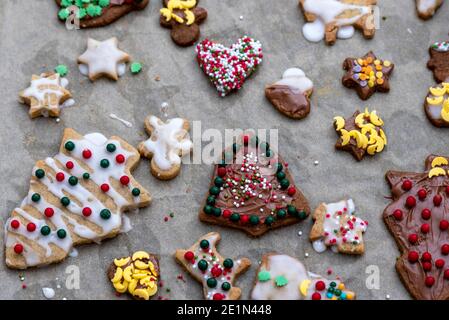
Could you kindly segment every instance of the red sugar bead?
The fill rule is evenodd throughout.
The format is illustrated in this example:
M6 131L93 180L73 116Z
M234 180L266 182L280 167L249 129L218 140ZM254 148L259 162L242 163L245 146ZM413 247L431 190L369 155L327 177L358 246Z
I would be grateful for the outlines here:
M130 181L129 177L125 175L120 178L120 183L123 185L128 185Z
M413 263L418 261L419 257L419 256L418 252L414 251L410 251L408 255L408 260Z
M125 158L124 155L120 154L119 153L116 157L116 162L119 163L123 163L125 162Z
M422 218L426 220L430 219L431 215L431 211L429 209L425 208L426 209L423 209L421 214Z
M446 269L444 272L444 279L449 280L449 269Z
M444 231L448 229L449 227L449 221L445 220L441 220L439 226L440 230Z
M443 244L441 248L441 253L444 255L448 255L449 253L449 244Z
M248 135L244 135L243 137L243 141L245 145L248 145L249 141L249 136Z
M440 195L435 195L433 199L433 201L434 205L438 207L439 206L441 205L442 201L442 196Z
M402 220L403 216L403 214L402 210L398 209L396 209L393 213L394 218L397 220Z
M91 215L92 214L92 210L88 207L85 207L84 209L83 207L82 214L87 217Z
M404 181L403 181L402 185L402 189L406 191L409 191L412 187L412 182L410 180L406 180Z
M69 169L69 170L74 168L74 163L71 161L67 161L66 164L66 168Z
M432 264L429 262L423 262L422 265L424 270L426 271L430 271L432 268Z
M424 189L420 189L418 192L418 196L420 200L424 200L426 198L427 194L426 190Z
M54 214L54 210L51 208L49 207L45 209L44 212L45 216L49 218L53 216Z
M430 230L430 225L426 223L424 224L422 224L421 227L421 232L424 233L428 233Z
M288 188L287 193L289 196L293 196L296 192L296 190L294 186L292 186Z
M413 244L416 244L418 241L418 235L416 234L410 234L408 238L409 242Z
M227 209L226 208L223 212L223 217L227 219L230 218L231 214L232 216L232 211Z
M432 257L430 253L428 252L424 252L422 255L421 259L423 260L421 261L431 261Z
M243 224L244 224L248 223L249 219L249 216L247 215L241 215L241 218L240 219Z
M59 171L56 175L56 180L60 182L64 180L65 178L65 177L64 173L60 172Z
M215 293L213 296L213 300L222 300L224 299L224 295L220 293Z
M320 291L324 290L326 286L325 285L324 281L317 281L315 285L315 289L319 291Z
M312 300L321 300L321 294L317 292L316 292L312 294Z
M12 220L10 224L13 229L18 229L20 225L20 222L17 220Z
M108 192L110 188L108 184L105 183L100 186L100 187L103 192Z
M87 159L91 158L92 154L92 152L88 149L84 149L86 150L83 150L82 154L83 158Z
M441 268L440 269L444 267L445 263L446 262L442 259L438 259L435 261L435 265L437 268Z
M188 251L184 254L184 258L189 261L193 260L194 258L194 253L192 251Z
M414 207L416 204L416 200L414 196L408 196L406 200L406 205L409 207Z
M14 252L17 254L21 254L23 252L24 248L22 244L16 244L14 247Z
M36 225L33 223L31 222L27 224L27 231L30 232L34 232L36 229Z
M431 276L427 276L425 279L425 283L427 287L431 287L433 286L435 282L435 278Z
M211 273L214 277L218 277L221 276L222 272L222 269L220 267L216 266L214 266L213 268L212 266Z
M221 177L224 177L226 174L226 168L223 167L219 167L217 170L217 175Z

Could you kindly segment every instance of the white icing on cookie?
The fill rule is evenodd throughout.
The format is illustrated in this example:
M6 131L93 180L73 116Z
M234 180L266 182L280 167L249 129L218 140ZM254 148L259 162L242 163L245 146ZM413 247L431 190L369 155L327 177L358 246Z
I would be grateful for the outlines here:
M281 80L277 81L274 85L283 85L287 86L295 93L303 93L309 90L313 89L313 83L310 79L306 77L305 73L299 68L288 68L284 73Z
M350 200L343 200L337 203L325 204L326 210L326 216L324 217L323 226L324 233L323 237L313 242L313 247L317 252L321 252L325 251L326 246L331 246L333 250L339 245L346 243L358 244L363 240L359 238L359 233L365 233L368 224L363 220L354 216L355 206L353 200L349 199ZM341 219L345 219L346 223L342 226ZM344 227L344 231L340 230Z
M104 41L98 41L91 38L88 39L88 49L78 58L79 70L84 75L88 75L91 80L95 79L99 75L108 75L113 78L117 78L125 73L126 67L125 63L129 61L129 55L125 52L119 49L118 48L118 39L114 37Z
M28 266L38 265L42 262L38 254L33 248L18 240L18 235L33 242L45 251L45 258L53 254L52 244L68 253L72 250L73 242L70 230L78 237L94 241L102 238L121 227L122 221L121 213L126 206L132 204L116 190L112 181L117 181L124 176L128 176L126 168L126 159L137 155L126 150L122 147L120 141L113 139L109 140L101 134L97 133L85 135L82 139L74 139L66 140L73 142L75 146L74 150L58 154L53 158L45 158L45 165L52 170L44 169L45 173L44 177L32 179L28 196L23 200L21 206L13 210L17 215L9 218L5 223L6 247L12 247L19 242L25 247L22 253ZM105 194L113 203L114 209L110 209L110 217L106 219L100 216L100 212L105 208L105 197L99 198L80 182L85 172L89 173L89 179L99 188L103 184L107 184L109 189ZM68 197L71 201L66 207L48 202L49 196L41 195L39 201L33 201L32 196L36 193L35 188L43 185L50 194L58 199ZM126 185L120 185L121 193L130 193L133 188L131 181ZM48 235L41 234L42 227L53 225ZM35 225L36 229L30 233L24 220ZM100 166L100 162L105 159L109 160L109 165L106 169ZM125 157L125 162L119 164L115 157L120 154ZM30 214L28 207L32 207L34 212L40 212L40 218ZM14 219L21 222L18 228L12 228L11 223ZM75 185L69 184L69 177L75 177L79 180ZM110 152L105 148L109 144L113 144L116 148L114 152ZM49 217L43 214L47 208L52 209L53 215ZM92 154L87 160L83 155L84 150L89 150ZM90 208L92 213L88 216L83 215L83 209ZM59 173L64 175L64 181L58 181L55 176ZM69 170L65 167L68 162L73 162L73 168ZM58 234L59 230L65 230L65 237L61 238ZM79 222L88 220L89 224L83 224ZM133 197L134 202L138 201L140 197ZM33 172L35 173L38 167L34 167ZM92 223L96 228L88 226ZM99 189L97 193L103 193Z
M417 8L420 13L424 14L426 13L437 6L437 0L417 0Z
M167 120L165 123L155 116L150 116L149 122L153 128L153 131L150 138L144 142L144 147L153 154L153 158L158 168L164 171L167 171L173 168L173 166L181 164L180 152L183 155L189 153L193 145L192 141L184 136L188 133L184 129L184 119L180 118L175 118Z
M344 3L339 0L305 0L304 5L304 10L315 15L317 20L304 24L303 31L304 37L310 42L318 42L325 38L325 26L330 23L334 23L338 27L344 27L342 31L338 32L337 36L342 39L350 38L354 33L354 29L351 25L361 18L362 16L371 12L371 8L368 6L355 5ZM351 18L339 18L337 17L346 10L356 10L360 13Z

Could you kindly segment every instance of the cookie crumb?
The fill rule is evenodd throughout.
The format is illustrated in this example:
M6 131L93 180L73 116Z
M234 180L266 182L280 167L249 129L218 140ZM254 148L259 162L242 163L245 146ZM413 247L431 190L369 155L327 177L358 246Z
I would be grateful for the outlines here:
M389 301L391 297L388 293L386 296L387 301L388 299Z
M309 257L309 253L306 252L304 255L306 259L307 258Z
M56 118L55 120L57 124L58 123L60 122L60 118Z
M319 165L319 161L317 160L315 160L314 163L315 166Z
M298 236L302 236L303 232L302 231L298 231Z
M156 81L160 81L161 79L159 75L156 75L154 79Z
M238 18L241 20L245 19L244 18L244 16L242 15Z

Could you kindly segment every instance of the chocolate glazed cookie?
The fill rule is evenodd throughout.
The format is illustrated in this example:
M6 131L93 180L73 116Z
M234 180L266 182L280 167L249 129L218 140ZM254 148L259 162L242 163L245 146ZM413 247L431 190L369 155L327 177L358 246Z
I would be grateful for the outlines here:
M291 118L296 119L301 119L306 117L310 112L310 104L311 106L310 97L313 92L313 84L311 80L307 78L302 70L298 68L290 68L284 72L282 79L273 84L266 87L265 90L265 94L267 98L278 111Z
M427 64L428 68L433 71L434 78L438 82L449 82L449 42L448 41L444 42L437 42L432 45L429 49L430 58Z
M383 215L384 222L397 243L401 255L396 261L396 269L404 285L415 299L436 300L445 300L449 299L449 216L449 209L447 205L449 194L449 180L448 176L449 162L447 157L432 155L425 160L425 171L421 173L390 171L386 172L386 178L391 188L392 196L392 201L385 209Z
M105 26L110 24L132 11L137 10L143 10L148 4L150 0L109 0L109 4L105 7L95 6L97 10L89 11L86 6L80 14L79 12L79 24L80 28L92 28ZM58 17L64 21L70 18L70 12L67 14L61 14L61 10ZM64 7L64 0L55 0L59 7ZM70 5L67 10L71 7Z
M160 21L160 25L165 28L171 29L171 38L179 46L185 47L193 45L200 37L200 29L199 25L207 19L207 10L201 7L197 7L199 0L182 0L176 2L172 0L162 0L164 7L161 11Z

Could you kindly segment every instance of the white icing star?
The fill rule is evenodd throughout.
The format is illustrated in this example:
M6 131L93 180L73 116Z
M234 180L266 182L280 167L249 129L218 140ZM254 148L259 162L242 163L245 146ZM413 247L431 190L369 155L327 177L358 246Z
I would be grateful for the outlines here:
M103 76L109 77L115 80L125 72L125 63L130 61L130 56L125 52L118 48L118 41L116 37L113 37L104 41L98 41L91 38L88 39L88 45L87 49L78 59L79 68L81 73L88 76L90 80L93 81Z

